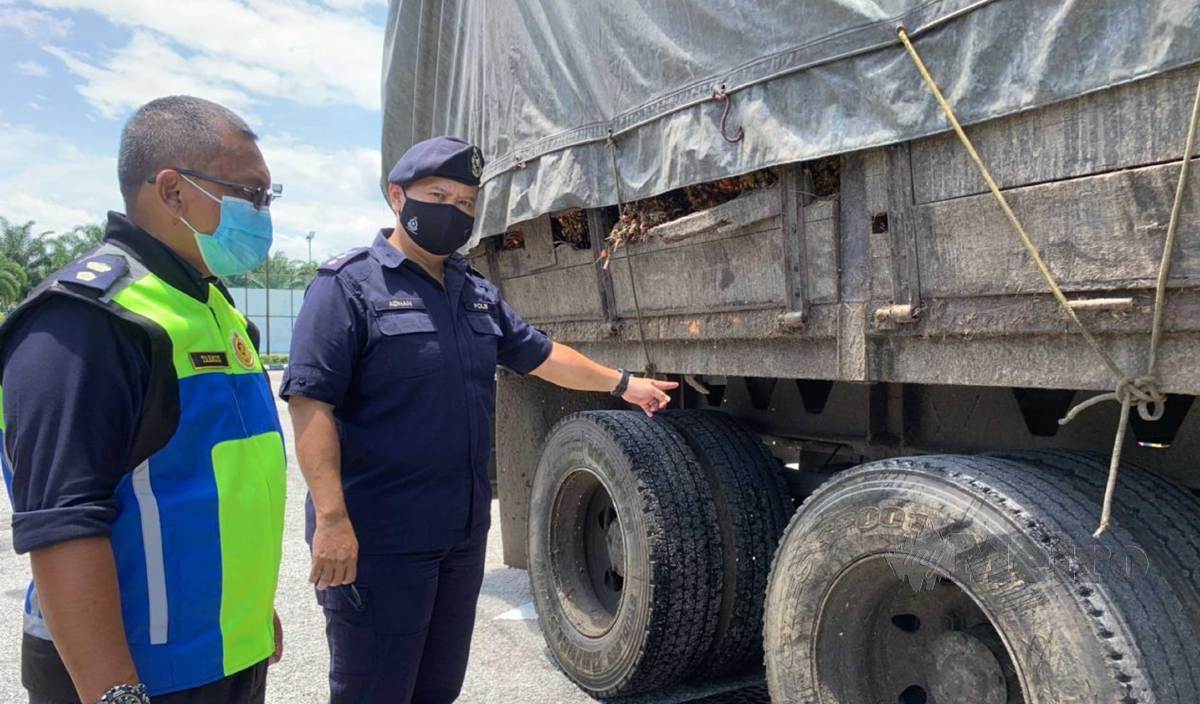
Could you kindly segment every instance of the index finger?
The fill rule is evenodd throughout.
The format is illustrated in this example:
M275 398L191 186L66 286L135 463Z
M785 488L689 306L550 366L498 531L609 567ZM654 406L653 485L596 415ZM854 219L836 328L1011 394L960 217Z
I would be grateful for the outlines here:
M679 383L671 381L651 380L654 387L661 390L672 390L679 387Z

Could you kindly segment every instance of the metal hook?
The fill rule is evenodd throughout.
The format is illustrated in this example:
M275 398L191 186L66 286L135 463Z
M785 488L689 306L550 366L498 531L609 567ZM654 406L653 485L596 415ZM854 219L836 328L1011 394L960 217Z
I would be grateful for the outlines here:
M727 121L731 108L731 99L727 93L723 83L719 88L715 90L712 96L713 100L724 104L720 125L721 136L729 143L738 143L744 139L744 129L739 125L732 136L727 132Z

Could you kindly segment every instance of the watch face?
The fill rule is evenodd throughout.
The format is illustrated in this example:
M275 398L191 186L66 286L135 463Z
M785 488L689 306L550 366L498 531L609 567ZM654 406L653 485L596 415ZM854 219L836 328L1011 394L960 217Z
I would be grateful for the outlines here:
M123 687L117 688L105 695L101 702L103 704L150 704L150 699L145 693L145 689L139 686L138 688Z

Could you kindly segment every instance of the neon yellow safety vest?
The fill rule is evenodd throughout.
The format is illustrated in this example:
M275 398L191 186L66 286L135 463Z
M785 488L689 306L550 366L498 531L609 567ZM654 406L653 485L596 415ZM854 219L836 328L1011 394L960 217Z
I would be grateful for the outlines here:
M285 450L275 403L245 319L211 283L204 303L173 287L117 246L107 243L48 280L0 327L0 350L10 325L48 296L66 295L89 303L141 327L151 339L151 381L134 445L134 464L115 490L119 508L112 532L126 633L139 674L152 695L192 688L222 679L269 658L274 649L273 606L281 555L286 476ZM32 585L26 603L26 632L49 639L37 605L36 587ZM9 419L0 415L0 430L21 422L18 408ZM31 469L4 466L11 491L11 474Z

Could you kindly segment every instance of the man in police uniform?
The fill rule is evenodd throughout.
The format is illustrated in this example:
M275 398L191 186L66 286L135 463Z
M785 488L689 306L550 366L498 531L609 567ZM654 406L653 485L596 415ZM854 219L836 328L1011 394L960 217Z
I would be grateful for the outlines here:
M349 252L323 266L309 290L295 326L290 363L280 394L288 401L296 431L298 460L310 490L307 527L313 555L311 577L325 613L331 656L330 684L333 704L443 704L455 700L462 686L484 564L485 541L490 519L490 485L487 474L496 364L573 389L612 392L652 414L664 406L675 384L639 378L597 364L530 327L501 298L496 288L455 253L470 237L483 160L478 149L458 139L442 137L415 144L389 174L389 195L398 227L381 231L371 246Z
M214 103L182 95L150 101L132 116L121 135L118 174L128 216L110 212L104 244L47 279L1 327L3 473L13 505L13 543L18 553L30 552L34 579L25 599L22 680L34 704L105 703L244 704L264 702L267 661L281 653L282 640L273 606L281 549L286 463L279 419L255 346L256 332L232 304L217 276L249 270L264 260L271 238L271 179L252 132L240 117Z

